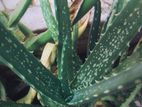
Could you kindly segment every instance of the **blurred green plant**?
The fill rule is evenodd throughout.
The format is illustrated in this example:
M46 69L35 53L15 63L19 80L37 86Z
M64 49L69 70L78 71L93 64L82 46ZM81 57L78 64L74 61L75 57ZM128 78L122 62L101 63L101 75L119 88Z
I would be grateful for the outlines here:
M136 87L130 92L130 96L125 99L127 100L121 103L120 107L128 107L138 93L141 89L142 85L141 81L142 73L142 65L141 46L139 43L137 46L134 53L131 56L124 58L125 54L130 46L130 42L135 36L140 31L142 23L142 0L131 0L127 1L121 0L115 0L113 8L109 18L102 28L102 31L100 28L101 6L100 0L91 0L89 1L85 0L78 3L77 0L73 3L71 7L69 8L67 0L55 0L55 10L56 15L54 16L51 9L49 0L40 0L41 7L45 21L48 27L47 31L44 32L38 35L34 33L24 25L19 22L21 18L24 14L31 3L31 0L25 0L21 5L16 8L12 15L8 16L2 12L0 15L0 58L1 64L5 64L7 66L24 81L28 83L31 87L28 95L21 99L16 102L23 103L31 103L36 94L41 104L44 106L57 107L78 106L94 106L94 102L96 103L98 99L103 98L115 102L118 100L112 100L113 95L107 98L106 96L115 93L120 93L119 91L126 88L128 84L132 87ZM85 62L83 63L77 53L77 45L78 37L80 37L81 32L83 32L87 26L88 20L83 22L82 26L79 26L81 22L82 18L93 6L95 9L94 14L94 18L92 24L89 35L88 46L87 52L88 54ZM6 95L3 87L2 86L1 97L0 106L5 107L31 107L34 105L28 105L20 104L12 102L8 102L5 97ZM40 61L32 54L35 50L39 50L40 47L43 51L42 56ZM112 64L114 64L118 57L122 57L118 66L112 69ZM53 43L53 45L48 45L49 41ZM58 70L52 70L56 66ZM112 106L106 104L105 106L111 107ZM45 47L43 50L43 45Z

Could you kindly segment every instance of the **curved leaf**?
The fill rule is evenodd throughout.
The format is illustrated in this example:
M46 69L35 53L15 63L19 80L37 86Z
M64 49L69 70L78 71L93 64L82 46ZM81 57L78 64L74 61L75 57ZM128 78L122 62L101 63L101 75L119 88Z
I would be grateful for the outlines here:
M86 61L80 70L80 71L77 77L72 84L76 90L77 87L84 88L82 87L87 87L103 79L103 76L109 73L108 71L111 69L111 65L114 61L119 56L129 47L129 43L140 29L142 24L142 9L141 4L142 6L142 1L140 0L136 1L134 0L130 0L127 5L123 10L117 17L107 31L102 37L96 46L93 50L93 52L91 53Z
M101 12L101 4L100 0L98 0L95 6L94 16L93 20L92 24L93 23L91 27L89 36L88 45L88 55L91 53L89 52L93 50L93 49L96 45L96 44L98 41L100 37L100 33L99 35L100 31L100 26Z
M109 78L109 79L101 81L100 83L96 84L93 85L86 88L75 91L74 94L73 99L69 102L68 103L68 104L73 105L75 105L83 102L88 101L92 99L96 99L102 97L100 96L105 95L116 90L116 89L120 89L125 85L129 83L133 82L138 79L141 79L142 75L142 62L137 62L139 63L134 64L132 68L129 70L128 70L121 72L118 74Z
M64 103L63 94L65 98L66 89L62 89L61 85L63 85L55 76L42 65L39 61L22 46L13 36L2 24L1 22L0 25L0 60L13 70L19 77L25 81L30 84L30 86L37 90L38 91L60 103Z
M30 4L31 4L32 0L23 0L19 6L18 4L18 6L10 16L9 21L8 23L9 27L15 26L19 21L26 11Z
M80 8L76 17L73 22L73 24L77 23L91 8L96 4L97 0L84 0Z
M58 26L56 21L52 13L52 10L51 9L49 0L39 0L40 2L41 7L44 18L47 26L52 33L52 37L56 43L58 40Z

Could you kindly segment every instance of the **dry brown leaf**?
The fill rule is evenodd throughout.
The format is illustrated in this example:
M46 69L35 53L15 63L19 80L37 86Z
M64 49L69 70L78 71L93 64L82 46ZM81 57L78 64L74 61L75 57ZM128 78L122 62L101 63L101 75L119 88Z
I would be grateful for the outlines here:
M37 94L37 93L31 86L28 93L25 97L24 97L16 101L18 103L27 104L31 104L36 96Z
M50 69L51 64L54 62L56 55L57 46L55 44L51 43L47 43L44 48L41 58L41 60L40 60L43 65L47 68Z
M83 2L83 0L75 0L71 6L70 9L70 17L72 23L73 21L77 15L80 8ZM79 31L78 36L79 37L82 35L86 28L89 22L90 16L90 10L79 22L79 26L78 33Z
M78 13L79 10L83 2L83 0L75 0L71 6L70 9L70 17L72 23Z
M79 26L78 33L79 31L78 36L80 37L82 35L86 28L89 22L91 14L90 13L89 11L79 22Z

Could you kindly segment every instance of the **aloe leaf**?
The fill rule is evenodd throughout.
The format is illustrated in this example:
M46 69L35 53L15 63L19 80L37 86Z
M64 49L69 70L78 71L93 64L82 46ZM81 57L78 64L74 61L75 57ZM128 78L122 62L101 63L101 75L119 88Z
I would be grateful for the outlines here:
M118 90L123 88L125 84L129 83L134 84L133 82L135 82L140 79L141 81L142 74L142 70L141 72L142 66L141 68L142 62L142 47L139 47L135 53L134 53L121 63L120 64L120 65L113 70L113 74L108 74L113 76L108 76L103 79L100 83L95 84L89 87L78 90L74 92L74 96L75 95L77 96L73 98L77 99L73 101L71 105L73 104L73 105L77 103L81 103L89 100L92 99L96 100L97 99L103 95L109 94L114 91L116 92L117 88ZM85 98L84 94L85 95L87 96ZM92 97L88 96L91 95ZM82 98L83 98L85 99L83 100ZM79 98L80 100L80 101L78 100ZM131 78L126 78L129 77ZM93 93L91 92L94 91ZM84 96L83 97L82 97L80 96ZM86 89L86 93L85 91ZM71 103L70 101L69 103Z
M99 42L93 50L93 52L91 53L86 61L80 70L80 71L77 77L74 81L72 85L74 85L75 88L79 87L81 88L89 86L103 79L103 76L109 73L108 71L111 69L111 65L116 59L119 56L129 47L129 43L136 34L139 31L142 24L142 6L141 8L142 1L136 1L132 0L128 2L128 3L120 14L118 14L117 18L114 20L113 25L109 26L109 28L105 34L106 35L103 35Z
M142 66L142 62L137 62L139 63L134 64L131 69L121 72L118 74L109 78L109 79L101 81L100 83L96 84L93 85L86 88L81 89L74 92L74 94L73 99L69 102L68 103L68 104L73 105L87 101L91 99L96 99L102 96L103 95L105 95L116 90L117 89L121 88L125 85L134 81L138 79L141 79L142 75L142 70L141 72Z
M128 2L128 0L123 1L125 0L115 0L114 2L114 6L112 8L112 12L110 18L110 23L112 23L112 21L117 17L117 13L118 15L120 11L121 12L127 4Z
M71 74L72 78L71 80L73 80L69 82L72 82L73 81L78 73L78 71L80 68L82 64L82 62L80 58L77 54L77 49L78 35L78 24L77 24L73 26L72 39L72 68L73 66L72 71L72 76Z
M126 1L122 0L115 0L114 3L113 9L114 9L116 13L117 13L121 12L129 1L130 0L124 0Z
M26 26L22 23L18 23L18 26L22 33L27 37L32 36L30 35L34 35L32 31Z
M57 12L57 18L58 22L59 34L58 41L59 39L58 46L58 78L63 81L68 85L68 82L72 79L70 79L72 72L71 74L72 70L72 53L71 36L71 25L69 11L67 0L58 0L57 2L56 0Z
M0 12L0 22L4 24L6 27L8 24L8 20L4 13L2 12Z
M95 8L93 22L91 23L93 23L91 27L89 36L88 47L88 53L89 55L90 51L92 51L99 39L100 35L99 34L100 30L100 26L101 12L101 4L100 0L98 0L96 4L95 3Z
M73 76L71 75L72 73L72 53L71 42L68 37L66 37L64 42L63 45L62 51L61 54L61 60L58 59L59 62L60 60L59 64L60 62L60 66L58 70L58 78L66 83L67 83L73 79L69 78Z
M76 17L73 22L73 24L77 23L89 10L93 7L98 0L84 0L80 8Z
M133 101L136 96L140 91L142 88L142 84L137 84L136 88L132 91L130 95L126 100L120 107L129 107L130 103Z
M73 26L72 37L72 47L75 51L77 49L77 45L78 35L79 31L78 33L78 24L77 24Z
M42 106L34 105L22 104L18 104L13 102L7 101L0 101L0 106L3 107L40 107Z
M108 19L103 28L103 31L101 32L105 32L107 29L108 27L109 29L109 25L113 23L114 19L118 16L116 15L119 14L124 8L127 4L129 0L115 0L112 7L112 11Z
M82 63L83 65L82 61L79 56L78 56L76 51L74 50L73 49L72 62L72 67L73 65L72 72L72 78L70 82L70 85L76 77L79 72L78 72L81 67Z
M32 36L25 40L27 41L24 42L24 46L30 51L33 51L44 45L48 42L52 42L53 41L52 37L53 33L52 34L51 30L48 30L36 36Z
M20 30L18 27L15 27L15 28L11 30L12 29L9 29L15 36L19 41L23 41L25 37L25 36ZM8 27L8 17L5 13L1 12L0 13L0 22L6 27Z
M18 40L22 42L24 41L26 37L23 33L19 28L17 25L16 27L15 27L12 29L13 30L9 29Z
M66 93L66 89L62 89L61 85L63 85L63 83L62 83L48 70L31 54L17 41L18 40L14 38L11 32L10 32L4 27L2 23L0 23L0 60L8 66L14 72L22 79L27 82L30 86L38 91L43 94L60 103L64 103L64 100L62 95L63 93L64 97L66 96L65 91ZM66 88L65 86L64 88Z
M72 39L72 49L73 53L72 54L73 62L73 66L74 72L78 71L82 63L82 62L78 55L77 54L77 46L79 34L79 33L78 29L79 31L78 24L77 24L73 26Z
M72 69L70 77L69 86L72 90L72 84L76 78L77 74L78 76L79 70L81 67L83 63L79 56L78 56L76 51L74 50L73 49L72 58Z
M57 23L52 13L52 10L51 9L49 0L40 0L40 3L43 15L48 28L49 28L50 32L52 32L52 37L55 42L59 41L58 40L58 29L57 31L58 27Z
M10 28L11 27L17 25L19 21L26 11L30 5L32 1L33 0L23 0L20 5L17 6L17 7L14 11L10 16L8 24Z

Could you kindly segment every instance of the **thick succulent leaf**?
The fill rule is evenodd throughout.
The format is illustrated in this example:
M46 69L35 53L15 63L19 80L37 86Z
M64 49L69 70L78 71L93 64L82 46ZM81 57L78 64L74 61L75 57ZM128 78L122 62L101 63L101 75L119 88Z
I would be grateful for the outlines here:
M73 26L72 39L72 68L73 66L72 71L71 80L73 80L69 82L71 83L73 81L78 73L78 71L80 68L82 64L82 62L80 58L77 53L77 49L78 35L79 31L78 33L79 28L78 30L78 24L77 24Z
M21 33L21 31L18 27L17 25L16 27L13 28L15 29L9 29L18 40L22 42L25 40L25 35L24 35L22 31Z
M138 84L137 84L136 88L132 91L130 95L126 100L120 107L129 107L130 103L134 100L136 96L140 91L142 88L142 83Z
M114 19L118 16L116 15L119 14L124 8L127 4L129 0L115 0L112 7L112 11L108 19L103 28L103 31L101 32L105 32L107 29L108 27L109 29L109 25L113 23Z
M106 77L104 77L104 80L100 81L100 83L95 84L91 86L80 90L75 91L74 94L75 95L77 96L76 98L74 97L76 100L70 105L77 103L81 103L93 99L95 100L104 95L109 94L114 91L114 92L121 90L127 83L132 86L136 85L134 84L140 82L141 82L142 73L141 68L142 70L142 46L140 47L134 53L121 63L120 64L120 65L112 70L113 74L110 74ZM133 96L133 94L131 98L130 96L130 100ZM80 96L80 101L78 100L79 98ZM81 100L81 98L82 98L84 99ZM139 87L138 89L141 87L137 86ZM91 92L94 91L94 93ZM86 96L86 97L84 96L85 94ZM91 97L89 96L90 94L91 96ZM113 76L108 76L111 75ZM86 93L85 91L86 89ZM79 96L77 95L81 95ZM69 103L71 103L70 101ZM136 83L133 83L134 82ZM76 101L78 102L75 102Z
M8 24L8 19L4 13L2 12L0 12L0 22L4 24L3 25L7 26Z
M115 11L111 13L113 13L116 14L122 11L129 1L130 0L124 0L126 1L122 0L114 0L113 6L112 7L112 11ZM116 17L118 15L115 16L114 14L113 17Z
M103 35L101 39L93 50L93 52L91 53L86 61L80 70L80 71L77 77L72 84L75 89L78 88L78 89L81 88L89 86L103 79L103 76L107 74L111 67L111 64L115 61L117 57L123 53L129 46L129 43L131 39L135 36L138 31L139 31L142 24L142 9L141 4L142 6L142 1L140 0L138 1L133 0L129 1L127 5L121 13L119 13L113 24L109 26L109 28L105 34L106 35Z
M8 24L10 27L15 26L17 24L18 24L19 21L26 11L30 4L31 4L32 0L23 0L20 5L18 5L16 9L14 11L10 16Z
M64 41L62 49L61 56L57 56L62 58L58 58L59 67L58 65L59 68L58 69L58 78L68 84L68 82L72 80L71 77L72 79L72 54L71 39L70 41L68 37L66 37ZM59 53L59 50L58 51Z
M81 89L74 92L74 94L73 99L69 102L68 103L68 104L73 105L87 101L91 99L96 98L96 99L102 96L103 95L105 95L109 93L110 92L117 91L115 90L120 89L124 86L122 85L125 85L132 82L138 79L141 79L142 75L142 70L141 72L142 66L142 62L137 62L139 63L135 63L132 67L131 65L131 69L123 71L116 75L114 75L106 80L104 80L97 84L95 84L86 88Z
M59 36L58 41L59 39L58 46L58 78L63 81L68 85L68 83L70 80L72 70L72 53L71 36L71 25L69 11L67 0L58 0L57 2L56 0L57 12L57 16L59 32Z
M132 82L136 80L137 82L137 79L141 79L142 75L142 70L141 72L142 66L141 68L142 62L142 47L139 47L141 48L137 48L139 49L134 53L121 63L120 64L119 66L114 69L113 68L113 73L111 77L104 77L105 80L104 80L97 84L96 85L90 86L90 88L83 89L77 91L73 94L76 95L76 94L78 95L80 94L82 97L83 95L84 92L85 93L84 96L86 93L86 99L85 96L83 101L83 99L81 100L80 98L80 101L78 100L80 103L85 102L85 100L88 100L94 97L95 100L103 95L108 94L110 92L115 91L115 93L117 89L122 89L126 83L131 83L132 86ZM87 95L89 95L89 94L93 96L93 97L88 96L88 97L87 99ZM132 78L130 79L126 78L128 77ZM92 92L90 91L94 91L93 95ZM91 89L91 88L92 87L92 89L93 90L88 90ZM79 93L81 92L82 90L83 93ZM71 104L75 104L74 102ZM84 91L85 89L86 91L86 92ZM138 65L138 69L137 67ZM134 75L134 79L133 77ZM119 82L121 83L118 83ZM105 84L106 83L108 84ZM79 99L79 96L78 97Z
M10 102L6 101L8 102L2 101L0 101L0 106L3 107L42 107L37 105L31 105L23 104L19 104L12 102Z
M50 32L52 32L52 38L55 39L53 40L57 42L58 40L58 26L56 21L52 13L52 12L49 0L40 0L40 3L43 15L48 28L49 28Z
M10 29L11 31L19 41L23 41L25 37L25 36L20 30L18 27L13 28L15 29ZM8 17L5 13L1 12L0 13L0 22L6 27L8 27Z
M100 0L98 0L96 4L95 3L95 8L93 22L91 23L93 23L91 27L89 36L88 47L88 54L90 54L90 50L91 52L94 48L99 39L100 35L99 32L100 34L100 26L101 12L101 4Z
M79 32L79 28L78 24L74 25L73 27L72 36L71 34L72 38L72 46L73 50L76 50L77 48L78 37L79 35L78 36Z
M74 50L73 49L72 60L72 68L73 66L72 71L72 75L70 83L71 84L76 77L79 72L78 72L81 67L82 63L83 65L82 61L79 56L78 56L76 51Z
M48 30L36 36L32 36L25 40L27 41L24 42L24 46L30 51L33 51L44 45L48 42L49 42L53 41L52 37L53 33L52 34L51 30Z
M27 37L34 35L32 31L26 26L22 23L18 23L18 26L22 33Z
M65 103L61 94L65 94L61 92L66 92L66 88L65 90L61 88L61 82L49 71L31 54L20 44L6 28L0 22L0 60L8 66L12 70L22 79L28 83L32 87L41 93L42 93L53 99L58 102L63 103Z
M77 23L90 9L94 6L97 1L98 0L84 0L81 6L75 19L74 18L73 24Z
M121 72L126 69L131 69L129 68L135 64L135 63L139 63L137 62L142 59L142 47L141 47L137 49L137 51L130 56L129 56L124 60L119 63L119 66L113 69L112 70L113 73L116 73Z
M128 97L128 100L131 93L135 88L135 84L131 84L133 83L129 84L125 86L123 86L122 90L118 91L115 91L115 93L113 93L111 97L113 99L107 98L109 97L105 97L102 99L106 101L110 101L112 102L118 107L120 107L121 104L125 103L125 99L127 99ZM137 49L131 56L127 56L127 58L119 63L119 66L118 66L112 70L112 71L114 75L120 72L122 72L127 69L131 69L129 68L135 64L135 63L139 63L140 60L142 60L141 57L142 59L142 46L138 48ZM107 77L104 77L104 79L107 79ZM120 98L121 96L121 100Z

